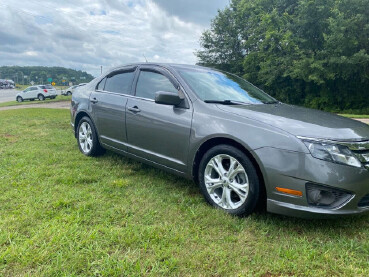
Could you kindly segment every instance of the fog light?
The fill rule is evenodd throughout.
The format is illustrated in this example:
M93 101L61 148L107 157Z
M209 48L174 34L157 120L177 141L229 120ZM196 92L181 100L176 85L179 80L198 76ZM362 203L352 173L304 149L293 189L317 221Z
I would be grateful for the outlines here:
M336 208L343 205L351 199L352 194L346 191L339 189L329 187L310 183L306 183L306 190L307 200L309 205L314 206L321 208Z

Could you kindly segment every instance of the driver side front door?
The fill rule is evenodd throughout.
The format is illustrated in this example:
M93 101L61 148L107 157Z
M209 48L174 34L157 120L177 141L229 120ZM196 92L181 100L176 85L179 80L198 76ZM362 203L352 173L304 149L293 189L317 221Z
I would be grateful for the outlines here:
M192 116L192 108L186 108L160 104L155 103L155 92L160 91L173 92L178 93L178 89L173 84L169 78L163 74L163 71L150 68L141 68L139 73L134 96L128 98L126 110L127 149L129 153L151 161L171 168L181 172L185 172L187 168L187 162Z

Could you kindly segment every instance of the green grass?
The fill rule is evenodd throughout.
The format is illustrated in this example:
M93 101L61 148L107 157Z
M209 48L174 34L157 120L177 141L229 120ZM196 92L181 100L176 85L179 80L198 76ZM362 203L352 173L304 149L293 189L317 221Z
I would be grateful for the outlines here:
M25 100L25 101L20 103L14 100L15 101L12 101L0 103L0 107L12 106L25 105L40 104L44 103L53 102L70 101L72 97L73 96L67 96L59 95L54 99L45 99L45 101L41 101L37 100L37 99L33 101Z
M369 216L365 215L334 220L303 220L262 213L254 214L247 218L232 217L206 204L194 183L128 159L110 152L99 158L89 158L80 153L70 128L68 111L47 109L0 110L0 276L212 276L369 276Z
M362 118L366 119L364 118L369 118L369 115L364 115L348 114L338 114L341 116L352 118L357 118L362 119Z

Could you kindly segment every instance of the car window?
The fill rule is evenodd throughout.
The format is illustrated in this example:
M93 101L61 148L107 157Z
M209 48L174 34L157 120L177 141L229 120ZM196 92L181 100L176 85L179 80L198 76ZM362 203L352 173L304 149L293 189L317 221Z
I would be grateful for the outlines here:
M141 71L139 77L137 84L136 91L136 96L144 98L153 99L155 99L155 94L157 91L161 91L178 93L178 91L170 81L168 78L163 75L162 74L148 71Z
M55 88L51 85L46 85L44 86L48 89L52 89Z
M42 89L46 89L46 87L44 86L38 86Z
M104 87L106 79L105 77L104 79L102 79L99 83L97 87L97 90L103 91L104 89Z
M26 92L30 91L30 88L27 88L23 91Z
M119 93L124 94L129 94L131 89L131 85L133 80L134 75L134 71L130 71L128 72L121 72L108 77L107 78L105 84L104 90L106 91Z
M38 88L36 87L31 87L30 90L38 90Z

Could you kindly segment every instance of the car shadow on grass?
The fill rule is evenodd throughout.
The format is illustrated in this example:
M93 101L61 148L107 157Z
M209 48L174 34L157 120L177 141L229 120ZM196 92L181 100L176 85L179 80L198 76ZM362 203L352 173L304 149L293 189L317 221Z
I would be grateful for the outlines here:
M368 230L369 226L368 221L369 217L367 214L344 216L321 219L308 219L289 217L281 215L269 213L264 209L259 209L247 218L242 218L225 214L226 217L230 218L233 224L239 224L242 226L247 226L251 222L262 229L266 225L269 232L285 233L290 235L305 236L312 237L317 236L321 239L331 239L333 234L346 237L354 236ZM112 164L120 164L128 166L134 175L140 175L147 179L154 180L156 184L163 187L158 196L166 197L168 193L177 193L184 194L190 198L195 198L201 201L195 201L197 205L205 205L214 212L217 216L220 212L213 208L204 200L196 183L192 181L145 164L120 155L113 152L107 151L104 156L97 158L112 162ZM181 205L179 202L175 204ZM239 228L240 231L244 228Z

